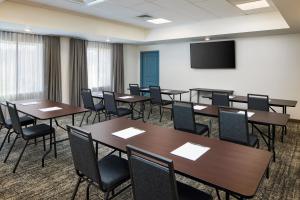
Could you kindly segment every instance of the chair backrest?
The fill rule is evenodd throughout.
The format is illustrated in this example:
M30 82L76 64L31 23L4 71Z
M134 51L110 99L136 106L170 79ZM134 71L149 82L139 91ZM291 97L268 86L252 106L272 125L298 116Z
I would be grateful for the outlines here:
M269 111L269 99L268 95L249 94L247 95L248 101L248 109L251 109L263 111Z
M133 196L135 200L178 200L178 194L177 190L176 179L174 173L173 161L166 158L160 156L129 145L127 145L127 151L129 163L133 192Z
M79 176L88 178L96 183L102 188L100 172L99 171L97 159L92 140L92 138L91 134L83 130L76 127L71 126L67 126L69 139L71 150L74 165L76 172Z
M161 90L159 86L151 86L149 87L150 95L150 102L153 104L160 104L162 103Z
M178 102L174 101L173 104L172 108L173 116L173 120L174 128L178 130L186 131L194 133L196 130L195 118L194 113L193 104L188 102Z
M6 126L6 123L2 108L2 106L0 103L0 124Z
M107 114L112 114L117 115L117 105L115 100L115 96L113 92L105 91L103 93L104 103L105 109Z
M229 107L229 95L228 93L214 92L212 94L212 105L220 106L224 106Z
M88 109L95 110L95 108L93 100L92 94L90 89L81 89L81 94L84 106L84 108Z
M247 110L223 108L219 108L219 137L220 139L246 145L249 145L249 136L248 121Z
M13 130L18 134L22 134L23 136L23 132L20 121L17 109L16 110L16 105L12 103L8 102L6 102L8 110L12 124Z
M138 84L129 84L130 93L131 95L140 96L140 88Z

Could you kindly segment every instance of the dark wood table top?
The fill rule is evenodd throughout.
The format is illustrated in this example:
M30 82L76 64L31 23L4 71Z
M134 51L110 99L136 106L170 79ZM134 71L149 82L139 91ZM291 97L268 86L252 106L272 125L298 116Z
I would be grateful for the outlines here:
M150 100L150 97L142 96L138 96L127 94L115 93L115 100L120 102L129 103L133 103L142 102ZM98 98L103 99L103 93L101 92L93 92L92 95L94 98ZM125 96L132 96L132 98L127 98L125 99L119 97L123 97Z
M290 107L295 107L297 105L297 101L293 100L278 99L270 98L269 101L270 106L274 106L283 107L283 106ZM246 103L248 102L248 100L247 96L243 96L233 95L233 97L229 99L229 100L233 102ZM210 95L203 95L204 98L210 98L211 100L212 96Z
M222 92L226 93L233 94L234 91L232 90L215 89L207 88L192 88L188 90L192 91L196 91L209 92Z
M185 90L181 90L165 89L161 89L161 94L171 95L175 95L182 94L190 92ZM143 92L148 92L150 91L149 88L140 88L140 91Z
M135 121L124 118L119 118L83 127L83 129L91 132L94 140L110 147L126 152L126 145L130 144L173 160L175 171L178 173L211 186L226 190L244 197L252 197L254 196L267 168L271 158L271 153L266 151L215 139L179 131L172 128L165 128L146 123L139 121ZM169 153L187 142L195 143L211 148L195 162ZM146 131L146 132L128 139L122 139L111 134L114 132L119 131L130 127L134 127Z
M15 103L18 111L31 116L38 119L43 120L52 119L54 118L66 116L80 113L88 111L87 109L81 107L77 107L66 104L48 100L24 100L20 101L16 101L12 102ZM39 109L45 108L49 108L50 107L59 107L63 109L53 111L45 112L40 111ZM38 104L26 105L22 105L22 103L27 103L30 102L38 102Z
M285 114L272 112L261 111L255 110L248 110L249 112L253 112L256 113L252 116L248 118L249 122L257 123L261 123L269 125L283 126L287 125L290 116L289 114ZM203 115L213 117L218 117L218 106L211 105L205 104L196 104L194 105L199 105L206 106L206 108L199 110L194 109L195 114ZM172 105L168 105L163 107L170 109L172 108Z

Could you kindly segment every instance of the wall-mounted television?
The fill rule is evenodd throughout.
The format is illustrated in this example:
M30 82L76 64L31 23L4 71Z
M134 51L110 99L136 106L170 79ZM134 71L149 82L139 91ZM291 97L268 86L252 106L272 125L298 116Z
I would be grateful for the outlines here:
M216 42L193 43L190 44L190 52L191 68L204 69L233 69L236 67L235 62L235 41L220 41Z

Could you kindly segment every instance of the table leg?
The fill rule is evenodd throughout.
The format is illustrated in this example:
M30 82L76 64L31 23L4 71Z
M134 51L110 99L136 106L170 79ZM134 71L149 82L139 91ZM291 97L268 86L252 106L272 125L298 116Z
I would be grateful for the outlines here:
M192 90L190 90L190 102L192 102Z
M226 192L226 198L224 199L229 200L230 199L230 195L229 192Z
M180 102L182 99L181 100L182 95L180 92L180 94Z
M175 101L175 95L173 93L173 101Z
M272 125L272 145L273 159L274 163L275 161L276 156L275 153L275 136L276 126L274 125Z
M96 140L96 157L98 161L98 142Z
M201 102L200 101L200 91L197 91L197 103Z
M72 123L73 127L75 123L75 118L73 113L72 115Z
M133 115L134 109L133 103L130 103L131 114L131 118L133 121L134 117L134 113Z

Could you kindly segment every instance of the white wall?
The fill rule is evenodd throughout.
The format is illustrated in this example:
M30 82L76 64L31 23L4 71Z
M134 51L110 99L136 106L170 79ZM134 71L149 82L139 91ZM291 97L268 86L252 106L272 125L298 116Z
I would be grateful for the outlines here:
M125 77L125 87L128 87L128 82L135 82L139 83L139 75L140 71L139 62L139 51L159 50L160 54L160 85L162 88L179 89L187 89L195 87L202 87L222 89L234 89L236 94L246 95L248 93L268 94L272 98L280 98L300 101L300 34L294 34L290 35L284 35L236 39L236 69L232 70L209 70L191 69L190 66L189 42L179 43L171 43L154 45L130 47L130 51L124 54L126 58L125 69L127 77ZM300 119L300 105L295 108L289 108L288 111L292 116L292 118ZM185 95L186 100L190 95Z

